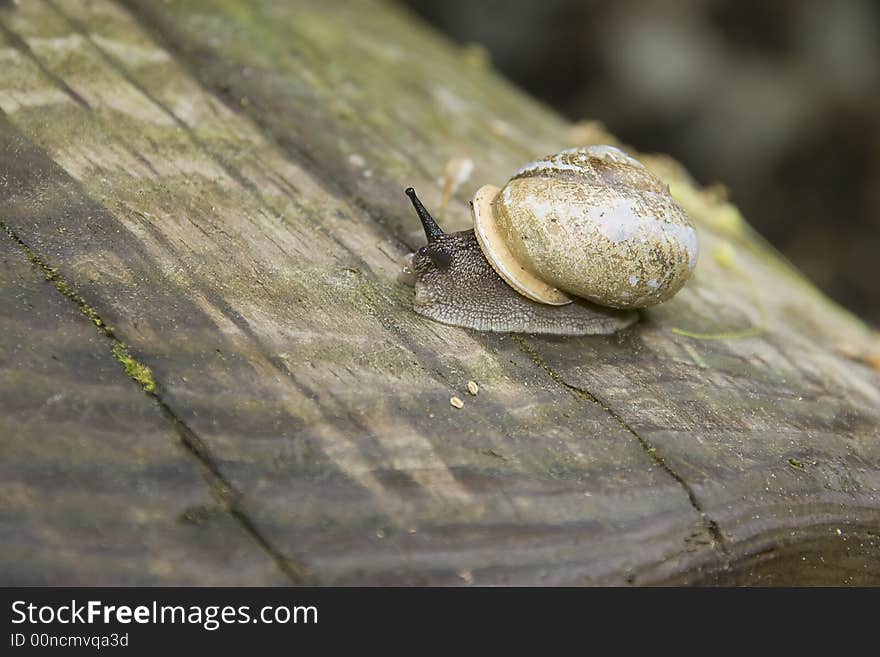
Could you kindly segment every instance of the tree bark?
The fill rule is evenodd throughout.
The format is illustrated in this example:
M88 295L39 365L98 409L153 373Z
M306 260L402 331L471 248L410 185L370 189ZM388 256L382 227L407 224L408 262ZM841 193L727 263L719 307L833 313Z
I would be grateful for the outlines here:
M698 226L702 255L693 279L680 294L616 337L564 338L483 334L429 322L411 311L411 291L397 280L399 259L423 241L402 189L414 185L430 208L439 206L446 162L469 157L475 165L440 220L450 230L469 227L468 198L481 183L501 184L528 160L577 144L615 141L597 126L569 124L498 78L475 47L453 47L394 4L332 0L279 3L46 0L0 6L0 272L0 441L3 494L0 498L0 578L4 584L235 583L410 584L880 583L880 373L870 365L880 349L878 335L819 293L756 234L717 188L698 188L680 166L664 156L640 156L667 183Z

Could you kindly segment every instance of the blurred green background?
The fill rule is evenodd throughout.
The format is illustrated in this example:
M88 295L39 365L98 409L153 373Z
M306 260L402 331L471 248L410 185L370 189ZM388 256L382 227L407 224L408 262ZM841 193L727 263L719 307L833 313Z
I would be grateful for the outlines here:
M880 3L867 0L820 1L816 0L688 0L660 2L528 0L470 2L466 0L399 0L456 41L486 46L496 70L573 120L598 119L616 136L642 151L668 152L684 163L701 183L723 182L748 220L829 295L874 325L880 324Z

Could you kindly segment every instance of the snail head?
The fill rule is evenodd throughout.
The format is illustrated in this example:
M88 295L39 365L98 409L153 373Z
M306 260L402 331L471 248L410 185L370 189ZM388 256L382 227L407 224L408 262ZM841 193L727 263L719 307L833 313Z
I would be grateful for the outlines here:
M445 233L420 201L413 188L408 188L405 192L410 199L422 224L426 237L426 243L410 256L405 268L416 288L416 303L428 302L454 294L454 290L478 271L485 272L488 266L471 231Z

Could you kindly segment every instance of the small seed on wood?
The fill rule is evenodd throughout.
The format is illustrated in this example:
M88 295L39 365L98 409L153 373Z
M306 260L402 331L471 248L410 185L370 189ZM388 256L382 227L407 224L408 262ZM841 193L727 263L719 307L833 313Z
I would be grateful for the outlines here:
M458 409L459 409L463 408L464 404L464 403L459 397L455 396L454 396L450 398L450 404L454 407Z
M479 389L478 385L475 381L471 380L467 382L467 388L469 393L474 396L478 395Z

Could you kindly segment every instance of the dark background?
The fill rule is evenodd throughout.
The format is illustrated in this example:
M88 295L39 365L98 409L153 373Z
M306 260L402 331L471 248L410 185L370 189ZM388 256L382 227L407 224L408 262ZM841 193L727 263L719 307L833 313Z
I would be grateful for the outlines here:
M472 1L464 0L400 0L457 42L484 44L496 70L573 120L598 119L616 136L639 150L668 152L684 163L700 183L723 182L749 222L829 295L876 326L880 326L880 22L880 3L862 0L828 2L816 0L689 0L658 2L547 0Z

